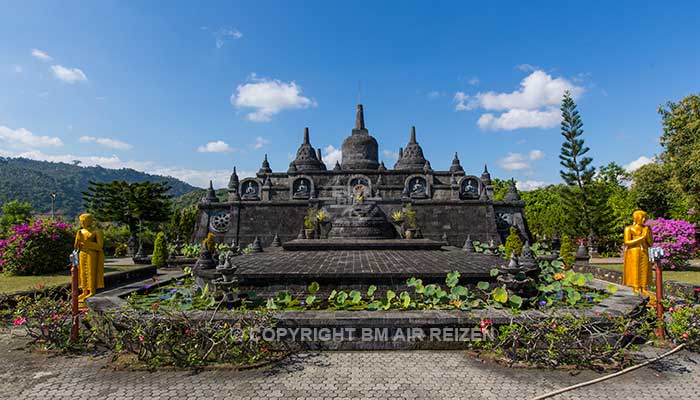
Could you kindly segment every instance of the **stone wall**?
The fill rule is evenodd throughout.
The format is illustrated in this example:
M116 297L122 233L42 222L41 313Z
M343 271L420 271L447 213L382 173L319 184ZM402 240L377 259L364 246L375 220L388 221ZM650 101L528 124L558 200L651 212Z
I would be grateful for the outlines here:
M238 235L241 244L245 245L252 242L257 235L260 239L264 247L269 246L275 234L279 235L281 240L285 242L296 238L303 227L303 218L311 205L328 210L332 215L342 208L329 200L313 200L307 201L289 201L267 202L262 201L229 203L201 204L195 234L195 240L200 241L210 232L214 233L219 242L230 243ZM451 246L461 246L469 234L473 240L486 241L493 239L497 245L504 242L508 230L498 229L496 212L493 204L489 201L431 200L418 200L411 202L417 213L418 224L425 238L440 240L445 233ZM225 233L212 232L208 225L212 213L228 213L230 217L229 226ZM401 200L375 200L389 219L392 211L401 209L403 204ZM515 214L513 221L521 232L529 233L518 208L511 209Z

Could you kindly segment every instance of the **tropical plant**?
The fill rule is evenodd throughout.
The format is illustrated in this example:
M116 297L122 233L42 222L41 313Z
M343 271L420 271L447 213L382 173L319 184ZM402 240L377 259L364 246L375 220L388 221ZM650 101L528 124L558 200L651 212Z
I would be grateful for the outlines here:
M21 202L16 200L12 200L2 205L2 213L0 216L0 232L8 230L11 226L22 224L29 222L32 216L32 207L30 203L26 202Z
M568 193L572 206L573 215L580 215L587 234L593 233L593 227L591 215L590 192L595 169L591 166L592 158L585 156L590 149L584 145L584 140L580 137L583 133L583 124L571 94L567 91L564 95L561 108L562 115L561 132L564 139L559 157L561 166L565 168L560 171L561 178L573 189Z
M7 239L0 241L0 270L9 275L38 275L52 272L69 270L69 255L73 249L74 233L71 226L59 220L36 220L36 221L13 226Z
M96 219L102 221L109 221L122 223L129 227L131 237L135 240L134 236L140 224L144 222L163 222L169 219L171 212L171 197L168 193L172 187L166 182L151 182L129 183L125 181L95 182L91 181L87 191L83 193L83 200L85 209L93 213Z
M664 256L660 261L661 267L665 269L674 269L684 267L697 249L697 244L695 238L695 225L683 220L654 219L647 221L646 225L651 227L654 246L661 247L664 251Z

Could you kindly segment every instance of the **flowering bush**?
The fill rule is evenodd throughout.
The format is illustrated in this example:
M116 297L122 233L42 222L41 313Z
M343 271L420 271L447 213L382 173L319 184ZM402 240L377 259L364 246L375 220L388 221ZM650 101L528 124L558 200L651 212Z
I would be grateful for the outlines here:
M661 267L665 269L675 269L679 267L683 267L695 252L697 244L695 240L695 225L683 220L655 219L647 221L647 226L651 227L654 242L653 246L658 246L662 248L665 254L664 258L660 262Z
M72 319L71 308L67 293L56 292L54 293L38 294L34 297L30 296L23 296L18 299L14 309L12 322L13 326L24 328L33 345L43 349L61 351L76 351L81 349L90 342L90 332L86 330L81 330L79 341L74 344L70 342L70 335Z
M684 343L688 343L688 350L700 351L700 305L677 305L668 308L668 312L665 319L670 340L677 344Z
M61 221L49 220L37 220L32 223L27 223L13 226L5 239L0 241L0 270L9 275L38 275L67 269L69 264L69 255L73 246L73 234L71 226Z

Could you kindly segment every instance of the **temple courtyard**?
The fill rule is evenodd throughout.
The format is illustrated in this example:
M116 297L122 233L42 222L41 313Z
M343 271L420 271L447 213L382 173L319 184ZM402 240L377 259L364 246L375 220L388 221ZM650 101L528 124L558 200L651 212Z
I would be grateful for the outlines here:
M5 330L0 334L0 351L3 355L3 362L0 366L0 399L62 399L97 398L107 400L132 399L251 399L255 398L314 399L375 399L408 398L458 399L469 398L494 399L529 399L571 385L597 378L603 375L588 370L571 372L536 369L508 368L481 362L468 356L464 351L394 351L372 352L329 352L298 354L274 366L242 371L228 370L210 370L196 374L165 369L156 372L115 370L108 355L80 356L49 356L25 351L22 337ZM649 367L645 367L616 378L559 395L553 399L691 399L700 396L700 355L681 351ZM652 357L661 352L657 349L644 349L645 356Z

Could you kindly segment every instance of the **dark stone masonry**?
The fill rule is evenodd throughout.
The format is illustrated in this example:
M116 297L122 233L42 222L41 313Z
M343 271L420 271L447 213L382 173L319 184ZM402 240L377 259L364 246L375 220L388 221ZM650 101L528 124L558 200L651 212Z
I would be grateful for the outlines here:
M495 201L491 177L486 166L480 176L465 173L456 152L448 170L433 170L417 140L415 127L411 128L409 141L405 148L400 148L398 160L390 170L379 159L378 143L365 126L363 106L358 104L354 130L342 143L342 161L329 169L321 158L321 151L312 147L308 128L304 129L303 141L286 172L273 172L266 155L256 176L239 179L235 167L230 179L227 202L219 202L212 188L199 204L200 209L194 238L200 241L211 231L219 242L249 244L258 236L263 247L270 247L276 234L282 243L298 238L303 227L303 219L311 206L328 212L331 222L330 237L343 237L346 228L352 230L355 219L343 218L358 191L362 191L367 208L376 206L377 210L364 210L368 214L355 216L379 221L378 212L387 216L409 203L416 212L417 224L426 239L445 241L450 245L461 247L468 236L473 240L503 242L511 226L515 227L524 239L531 239L523 211L524 205L513 186L503 201ZM350 237L365 229L369 235L384 239L399 237L397 233L380 224L359 226Z

